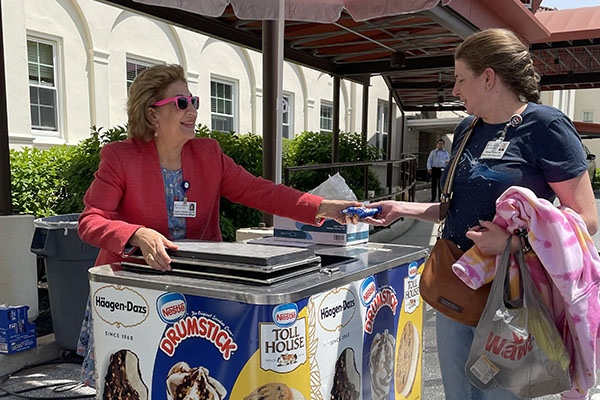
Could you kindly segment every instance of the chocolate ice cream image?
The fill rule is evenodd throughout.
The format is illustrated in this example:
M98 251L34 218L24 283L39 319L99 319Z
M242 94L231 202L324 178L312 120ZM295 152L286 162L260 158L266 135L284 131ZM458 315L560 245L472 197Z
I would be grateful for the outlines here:
M331 400L358 400L360 397L360 375L357 369L355 361L354 350L351 348L345 348L336 362L334 379L330 397Z
M103 397L104 400L118 400L122 399L135 400L148 400L148 389L142 379L139 364L139 360L136 354L126 349L122 349L111 355L104 384Z
M371 390L372 400L385 400L389 399L390 388L392 379L394 374L394 361L395 339L385 328L384 332L376 334L371 345L370 357L369 361L371 377Z
M166 380L167 392L167 400L223 400L227 394L226 390L220 382L209 376L209 372L206 368L202 367L191 368L186 362L179 362L172 367L169 372Z

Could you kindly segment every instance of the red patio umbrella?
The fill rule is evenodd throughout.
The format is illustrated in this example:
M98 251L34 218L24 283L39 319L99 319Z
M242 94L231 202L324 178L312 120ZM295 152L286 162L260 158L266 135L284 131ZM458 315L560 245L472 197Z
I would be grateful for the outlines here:
M346 9L355 21L363 21L375 18L421 11L433 8L439 4L446 5L452 0L285 0L285 7L284 16L285 20L306 21L325 23L332 23L339 20L342 10ZM277 20L280 0L138 0L133 0L140 3L180 9L205 16L216 17L221 16L227 6L231 5L235 14L239 19L262 20Z

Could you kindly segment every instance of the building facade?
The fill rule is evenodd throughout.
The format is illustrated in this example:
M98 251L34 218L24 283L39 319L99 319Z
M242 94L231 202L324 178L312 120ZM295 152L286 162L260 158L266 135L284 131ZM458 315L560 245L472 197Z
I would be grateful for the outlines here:
M573 90L559 90L546 92L542 92L541 97L542 103L558 108L562 111L573 121L595 123L600 123L600 89L577 89ZM583 139L583 143L588 147L590 153L600 156L600 138Z
M260 53L92 0L2 0L2 9L7 83L9 139L11 149L25 146L42 148L62 144L75 144L89 135L91 125L107 128L125 124L127 120L126 111L127 89L137 74L146 67L161 63L176 63L182 65L187 74L190 91L201 99L197 122L218 130L262 134L262 57ZM333 112L333 77L318 71L285 62L283 76L284 109L282 133L289 138L304 131L332 130ZM384 146L387 130L388 90L382 78L373 77L369 89L368 134L371 143ZM340 98L340 130L347 132L360 132L362 120L362 85L342 80Z
M2 0L9 131L10 148L29 147L47 148L54 145L75 144L89 135L91 125L107 128L126 124L127 89L137 74L146 67L160 63L176 63L182 65L187 74L190 91L201 99L197 122L218 130L262 134L262 57L260 53L92 0ZM304 131L329 131L333 124L333 77L319 71L285 62L283 80L284 107L282 134L289 139ZM438 138L445 138L449 150L454 127L465 115L462 111L425 114L407 113L403 151L424 156L434 147ZM559 108L575 121L600 122L600 89L550 91L542 93L542 102ZM382 78L373 76L369 90L368 133L369 143L384 149L387 143L389 103L389 92ZM362 85L342 80L340 98L340 130L347 132L360 132L362 124ZM600 139L585 140L592 153L600 154ZM399 157L398 139L392 141L392 158ZM399 132L404 121L394 118L394 131ZM398 114L394 106L391 113Z

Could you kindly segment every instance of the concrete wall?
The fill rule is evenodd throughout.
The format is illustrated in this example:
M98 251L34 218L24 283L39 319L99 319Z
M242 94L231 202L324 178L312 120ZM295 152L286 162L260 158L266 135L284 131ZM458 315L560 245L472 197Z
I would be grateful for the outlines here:
M593 123L600 123L600 89L582 89L578 90L552 91L541 93L541 100L543 104L551 105L558 108L565 113L574 121L583 121L583 111L589 111L593 112ZM584 139L583 142L589 149L592 154L600 157L600 138L594 138L592 139ZM596 165L600 165L597 161Z
M593 120L588 122L600 123L600 89L586 89L577 91L577 95L575 99L574 106L574 120L579 121L583 121L583 112L593 112Z

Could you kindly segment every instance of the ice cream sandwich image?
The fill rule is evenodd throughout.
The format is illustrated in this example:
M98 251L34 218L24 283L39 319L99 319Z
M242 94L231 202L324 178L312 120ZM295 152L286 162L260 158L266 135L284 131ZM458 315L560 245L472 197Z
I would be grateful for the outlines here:
M208 369L201 367L192 368L185 362L180 362L172 366L168 374L166 382L167 390L167 400L223 400L228 393L221 383L209 375Z
M420 348L418 331L415 325L411 321L407 321L404 326L401 336L397 344L395 380L396 391L406 398L412 390L416 374Z
M360 397L360 375L356 366L354 350L351 348L347 348L343 350L335 364L335 371L332 389L330 398L338 400L358 400Z
M301 393L294 389L289 387L285 384L281 383L267 383L255 389L254 391L244 398L244 400L305 400L304 396Z
M391 384L392 379L394 375L394 362L395 340L394 336L390 334L386 328L382 333L377 333L372 341L369 359L370 374L371 382L371 394L372 400L385 400L389 399Z
M139 360L136 354L126 349L122 349L111 355L105 379L103 394L103 400L118 400L122 399L137 400L148 400L148 389L142 379L139 364Z

